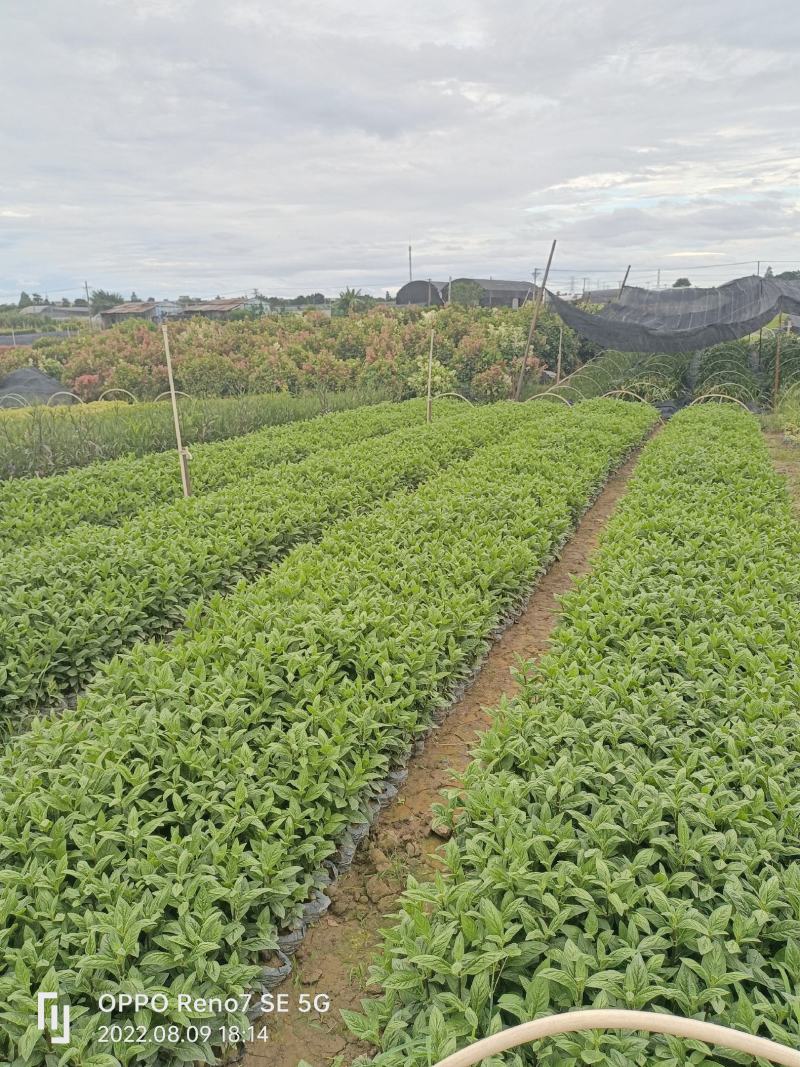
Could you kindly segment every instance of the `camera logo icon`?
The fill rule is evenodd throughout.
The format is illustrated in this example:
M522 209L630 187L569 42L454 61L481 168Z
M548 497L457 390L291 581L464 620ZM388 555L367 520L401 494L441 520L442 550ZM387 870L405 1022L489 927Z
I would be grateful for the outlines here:
M49 1029L52 1045L65 1045L69 1043L70 1037L70 1009L69 1005L60 1006L58 1002L58 994L54 992L38 992L37 997L37 1025L39 1030ZM50 1001L49 1021L46 1021L46 1006Z

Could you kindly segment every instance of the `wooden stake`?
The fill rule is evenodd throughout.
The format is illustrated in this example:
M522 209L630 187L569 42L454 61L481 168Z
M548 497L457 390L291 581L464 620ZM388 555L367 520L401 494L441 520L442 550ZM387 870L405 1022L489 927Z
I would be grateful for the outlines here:
M542 286L537 290L536 301L532 315L530 327L515 391L515 400L520 402L524 377L527 365L528 354L535 331L551 264L556 246L556 240L553 240L544 275ZM535 276L538 275L538 267L535 272Z
M619 292L618 297L621 297L623 291L627 282L627 281L631 267L630 263L627 267Z
M191 487L188 463L189 457L188 450L183 447L182 442L179 417L168 336L167 324L162 324L162 331L164 343L173 417L177 448L180 463L181 477L184 497L191 497Z
M429 425L432 421L432 371L434 344L434 327L431 331L428 367L427 392L426 420Z
M557 363L556 376L556 386L560 383L561 374L562 354L563 330L563 326L559 326L559 339Z
M781 360L782 324L782 312L779 316L778 330L776 340L775 360L773 390L773 411L777 409L778 394L780 382Z

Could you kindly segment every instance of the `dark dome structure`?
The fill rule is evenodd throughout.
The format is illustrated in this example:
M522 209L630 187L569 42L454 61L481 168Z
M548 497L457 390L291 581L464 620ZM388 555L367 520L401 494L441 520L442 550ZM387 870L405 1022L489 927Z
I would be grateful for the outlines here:
M0 397L9 394L14 394L24 399L29 403L46 403L53 394L63 391L64 387L59 381L52 377L43 373L34 367L24 367L11 372L0 380ZM56 403L74 403L73 398L64 396L58 398Z

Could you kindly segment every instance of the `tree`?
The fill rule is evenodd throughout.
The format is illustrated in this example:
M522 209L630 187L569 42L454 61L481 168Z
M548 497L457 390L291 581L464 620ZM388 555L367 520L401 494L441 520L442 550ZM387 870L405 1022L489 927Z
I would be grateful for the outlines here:
M775 275L775 278L779 280L800 280L800 270L787 270Z
M27 292L22 291L17 307L21 308L31 306L33 302L31 298Z
M113 307L124 302L124 297L119 293L98 289L91 292L91 301L90 306L93 315Z
M479 306L483 291L480 285L473 281L466 280L453 282L451 288L451 303L474 307Z
M76 298L73 302L73 307L87 307L89 302L84 298Z
M61 306L64 307L71 307L70 302L68 298L64 297L61 301Z
M687 287L691 286L690 278L685 277L680 277L673 283L673 287Z
M132 291L129 298L130 302L139 302L140 298L138 296L135 291Z
M348 287L340 293L336 303L337 309L346 312L357 307L359 301L363 294L360 289L355 289Z
M774 276L773 268L771 266L767 266L764 277L767 278L773 278Z
M36 305L40 305L44 303L43 297L38 293L32 293L31 300L32 304Z

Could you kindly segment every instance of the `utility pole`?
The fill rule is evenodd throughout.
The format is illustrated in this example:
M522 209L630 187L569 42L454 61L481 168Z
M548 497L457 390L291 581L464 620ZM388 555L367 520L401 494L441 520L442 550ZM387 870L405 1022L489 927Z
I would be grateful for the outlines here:
M523 382L527 364L528 353L531 345L543 300L544 293L557 241L553 240L544 275L542 286L537 291L537 296L532 315L530 327L515 391L515 400L520 402ZM538 274L538 267L534 274L535 280Z
M90 299L89 294L88 283L85 279L84 286L85 292L86 294L87 308L89 316L89 321L91 326L92 320L92 316Z
M760 276L760 265L761 261L759 259L757 262L757 275Z
M412 268L412 247L409 242L408 249L408 253L409 275L409 281L413 281Z
M660 290L661 278L661 272L660 267L657 272L657 279L656 288Z
M534 283L534 291L536 291L539 268L538 267L534 269L533 285Z

